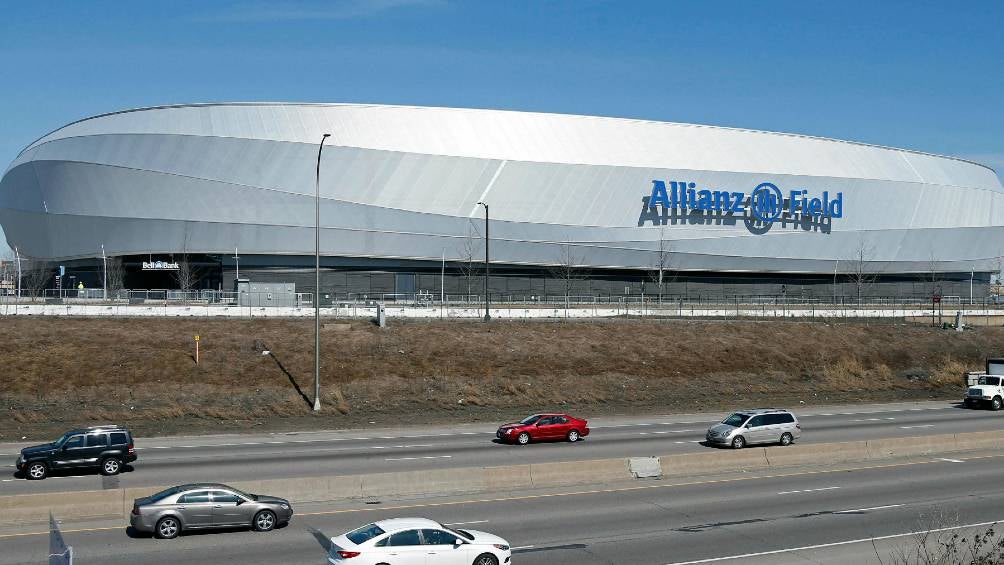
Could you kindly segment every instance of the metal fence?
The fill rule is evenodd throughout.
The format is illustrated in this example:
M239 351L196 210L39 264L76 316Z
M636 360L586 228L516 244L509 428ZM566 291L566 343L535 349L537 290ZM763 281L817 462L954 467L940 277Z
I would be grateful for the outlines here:
M791 308L810 308L814 306L848 307L923 308L964 305L986 307L1004 306L1004 296L967 297L951 296L916 298L897 296L837 296L822 298L805 298L774 294L727 294L656 295L646 294L624 295L492 294L488 295L492 306L547 307L578 307L599 305L666 309L675 308L706 308L763 305ZM19 296L14 292L0 293L0 301L8 303L171 305L237 305L251 303L265 306L265 293L206 290L185 291L174 289L125 289L109 292L107 297L102 289L46 289L34 297L24 292ZM320 305L324 307L373 306L378 304L420 306L459 305L474 306L485 304L484 294L443 294L419 291L412 293L328 293L322 291ZM296 292L293 308L313 307L313 292Z

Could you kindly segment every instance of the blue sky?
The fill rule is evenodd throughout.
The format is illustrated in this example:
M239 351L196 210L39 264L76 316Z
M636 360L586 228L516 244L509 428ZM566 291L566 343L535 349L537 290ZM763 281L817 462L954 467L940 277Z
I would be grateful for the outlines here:
M351 0L316 2L278 0L267 2L14 2L0 4L0 160L4 168L23 147L46 132L85 116L124 108L187 102L268 100L272 101L361 102L492 108L630 117L803 133L955 155L988 164L1004 175L1004 32L1004 2L951 3L922 1L622 2L587 0L560 2L418 0Z

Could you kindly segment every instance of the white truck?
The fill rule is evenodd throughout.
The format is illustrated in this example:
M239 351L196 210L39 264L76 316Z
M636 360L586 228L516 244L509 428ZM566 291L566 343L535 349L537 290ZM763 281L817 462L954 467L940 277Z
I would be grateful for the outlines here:
M995 411L1001 409L1004 404L1004 358L989 358L986 363L986 371L982 373L967 373L967 389L964 403L966 407L973 408L985 406Z

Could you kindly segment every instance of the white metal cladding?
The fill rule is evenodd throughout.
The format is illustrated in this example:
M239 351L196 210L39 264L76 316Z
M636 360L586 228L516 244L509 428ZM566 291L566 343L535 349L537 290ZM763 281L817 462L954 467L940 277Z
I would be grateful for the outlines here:
M516 264L552 264L560 261L562 244L583 264L600 267L648 268L661 238L672 240L673 268L720 271L831 273L865 246L872 270L891 273L926 271L994 270L1004 244L1004 192L993 170L966 161L908 151L803 136L690 125L607 118L482 110L354 105L261 104L175 106L122 112L79 121L42 137L19 154L0 182L0 220L9 241L27 255L65 259L98 256L102 243L111 255L167 252L267 254L313 254L314 162L321 133L333 133L322 163L322 254L336 256L418 259L460 258L470 231L481 229L479 198L491 204L493 260ZM693 182L700 188L747 191L767 180L784 190L843 193L844 215L823 225L781 220L764 233L732 218L694 213L662 220L647 212L642 200L649 196L653 179Z

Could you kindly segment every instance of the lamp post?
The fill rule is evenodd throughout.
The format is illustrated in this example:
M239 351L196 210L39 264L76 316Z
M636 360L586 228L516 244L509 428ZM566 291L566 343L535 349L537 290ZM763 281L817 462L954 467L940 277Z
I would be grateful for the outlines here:
M490 322L491 319L489 311L490 304L489 297L489 278L490 274L489 267L490 263L489 250L489 212L487 203L479 201L477 204L483 206L485 210L485 282L484 286L485 298L485 314L483 320L485 322Z
M106 301L107 299L107 260L104 246L102 243L101 245L103 264L103 297Z
M19 252L17 247L15 245L15 250L17 266L17 298L19 302L21 295L21 262Z
M315 369L314 398L313 411L318 412L320 409L319 369L320 365L319 348L320 349L319 326L320 275L319 270L319 177L321 157L324 143L330 134L326 133L322 135L319 145L316 167L315 184L315 295L314 299L315 313Z

